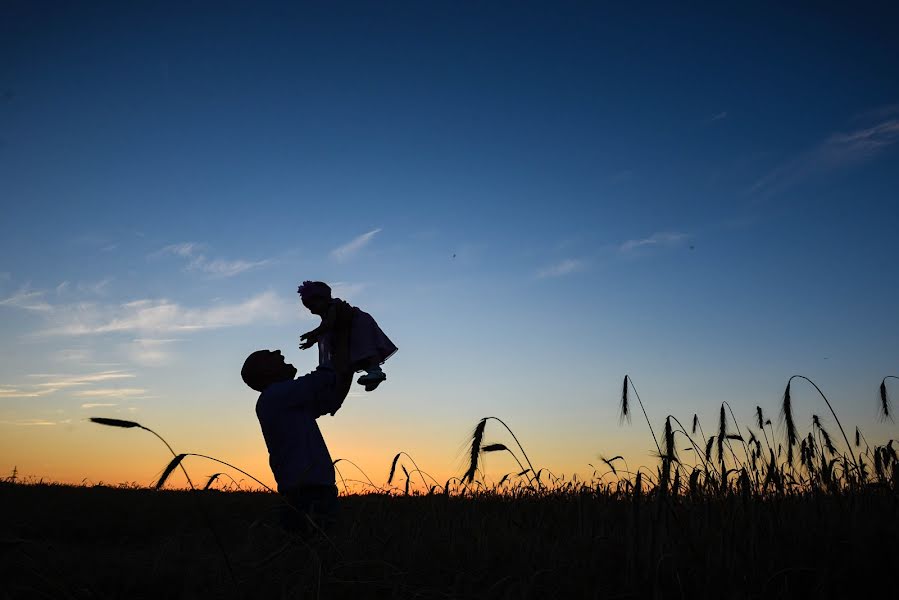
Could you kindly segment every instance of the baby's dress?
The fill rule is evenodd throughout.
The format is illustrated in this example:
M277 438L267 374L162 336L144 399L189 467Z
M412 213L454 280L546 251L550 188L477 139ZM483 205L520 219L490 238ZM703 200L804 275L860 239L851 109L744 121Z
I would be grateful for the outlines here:
M350 320L349 351L349 359L351 366L371 357L375 357L378 364L382 364L398 349L380 328L374 318L369 314L356 307L352 306L338 298L333 298L331 303L339 303L337 323L346 320ZM319 364L323 366L329 364L331 360L332 332L326 332L318 342L319 352Z

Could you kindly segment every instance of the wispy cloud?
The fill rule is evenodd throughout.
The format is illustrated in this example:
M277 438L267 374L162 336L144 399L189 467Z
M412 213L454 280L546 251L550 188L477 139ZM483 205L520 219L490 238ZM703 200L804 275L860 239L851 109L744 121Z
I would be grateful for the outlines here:
M200 271L208 274L213 277L222 278L232 277L241 273L269 264L271 260L251 261L239 259L238 260L210 259L203 253L204 245L194 242L185 242L167 246L153 253L150 257L156 257L168 255L177 256L187 260L186 271Z
M31 378L46 379L46 381L35 384L38 388L57 390L108 381L134 378L135 374L131 372L120 370L110 370L100 372L78 375L42 374L32 374L28 376Z
M22 419L20 420L0 420L0 425L27 426L53 426L59 424L59 423L52 421L41 419ZM70 422L68 420L61 422L62 423Z
M75 387L90 385L103 382L134 378L134 374L130 372L117 370L112 370L79 375L51 374L31 374L27 377L32 380L44 380L26 385L0 385L0 399L7 398L35 398L45 396L64 390Z
M364 247L369 244L374 236L383 229L378 228L358 236L347 243L331 251L331 257L339 261L344 261L350 259Z
M882 108L880 112L881 117L878 122L847 132L834 133L818 144L772 170L753 184L749 190L750 194L768 196L781 192L808 179L823 173L860 164L873 158L899 141L899 118L882 118L896 113L895 107L891 106Z
M140 388L115 388L111 389L97 389L78 391L72 395L79 398L122 398L136 396L140 396L146 394L147 390Z
M879 121L895 115L899 114L899 103L876 107L859 113L854 116L852 120L855 122L862 121L862 122L866 121L870 122L875 121Z
M0 399L30 398L39 397L55 392L55 389L37 389L33 388L25 390L15 387L0 387Z
M79 406L83 409L89 409L101 407L111 407L118 406L118 403L84 403Z
M25 285L11 296L0 300L0 306L5 306L40 312L48 312L52 310L51 305L44 300L44 292L31 290L29 286Z
M92 350L88 348L79 347L77 348L64 348L57 350L52 353L52 358L59 362L82 363L90 362L94 358L94 354Z
M537 273L537 278L558 277L573 273L583 269L585 265L584 261L577 259L565 259L555 264L539 269Z
M80 282L73 284L67 280L60 283L55 289L56 295L63 295L70 292L77 292L80 294L99 296L105 294L108 286L114 280L111 278L107 278L94 282Z
M619 246L619 252L623 254L632 254L641 250L658 247L671 247L676 246L684 242L689 237L687 234L679 232L657 232L646 238L627 240Z
M126 350L132 361L143 366L152 366L150 367L162 366L168 363L171 358L171 354L167 349L169 345L179 341L178 339L166 339L136 338L127 346Z
M713 122L725 119L729 116L727 111L723 111L714 115L709 118L709 122Z
M112 333L136 332L148 337L174 332L186 332L231 327L266 321L278 321L293 312L300 313L295 305L286 301L274 292L268 291L256 295L242 302L234 303L218 303L207 307L189 308L165 299L144 299L111 306L85 305L68 306L54 310L48 327L36 334L40 336L55 335L73 336Z

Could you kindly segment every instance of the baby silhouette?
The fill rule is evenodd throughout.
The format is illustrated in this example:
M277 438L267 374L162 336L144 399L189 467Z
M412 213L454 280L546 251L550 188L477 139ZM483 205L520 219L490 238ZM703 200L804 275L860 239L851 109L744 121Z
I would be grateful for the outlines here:
M321 366L346 364L352 372L365 371L357 380L358 384L363 385L366 391L374 391L387 377L380 366L398 349L380 328L372 316L339 298L332 298L331 288L326 283L317 281L305 281L297 288L302 304L311 312L323 319L320 326L301 335L300 349L308 349L317 343L319 347L319 362ZM347 356L334 355L335 348L347 347ZM348 336L348 344L335 344L333 340Z

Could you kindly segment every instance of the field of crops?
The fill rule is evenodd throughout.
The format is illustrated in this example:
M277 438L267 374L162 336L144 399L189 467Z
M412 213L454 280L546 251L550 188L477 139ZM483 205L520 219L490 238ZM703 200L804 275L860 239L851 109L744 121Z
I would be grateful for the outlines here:
M850 440L834 412L841 434L835 439L816 416L804 434L793 421L789 384L782 400L783 439L774 439L775 429L759 408L755 423L739 425L724 403L713 434L706 437L697 418L684 428L672 415L663 420L656 443L660 464L631 472L620 457L602 458L588 481L566 480L533 466L523 447L500 419L486 418L472 432L470 468L460 478L441 483L430 480L405 453L396 454L384 486L367 481L359 493L344 494L337 524L301 537L280 529L279 513L284 506L278 495L265 491L226 491L234 486L218 481L195 482L195 490L165 490L166 476L182 465L183 454L175 455L155 489L124 486L79 487L7 481L0 485L2 597L103 598L167 597L300 598L688 598L856 597L878 589L893 597L893 569L899 562L899 466L893 440L871 446L857 428ZM522 469L486 484L478 462L485 452L510 452ZM622 414L631 414L634 400L646 415L631 382L624 380ZM511 445L483 441L495 428L516 442ZM99 424L137 428L138 423L100 419ZM891 408L882 384L882 415L889 419Z

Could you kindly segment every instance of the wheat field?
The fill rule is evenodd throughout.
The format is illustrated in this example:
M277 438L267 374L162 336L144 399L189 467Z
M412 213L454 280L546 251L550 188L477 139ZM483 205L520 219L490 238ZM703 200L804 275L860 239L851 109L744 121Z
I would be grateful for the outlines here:
M8 479L0 485L2 598L201 598L696 598L855 597L891 584L891 570L899 559L899 468L893 439L871 446L858 427L847 434L836 415L838 438L824 428L817 414L805 431L793 420L792 378L781 402L782 435L759 407L753 423L739 424L725 402L712 432L694 416L685 428L674 415L659 422L659 437L631 380L625 378L621 399L622 416L628 418L638 406L657 449L658 465L631 472L622 457L600 457L589 480L566 479L534 466L515 434L500 418L486 417L472 429L468 470L447 482L436 482L402 451L385 468L387 479L378 485L364 472L357 481L340 472L338 483L344 490L337 524L302 536L286 532L279 526L280 497L259 486L241 490L226 469L183 490L164 489L168 477L190 454L175 454L155 486L66 486ZM496 479L485 479L479 460L491 451L511 453L522 469ZM881 417L892 418L885 378L881 384ZM95 419L100 425L150 429L130 421ZM484 442L486 435L507 435L511 443ZM335 467L354 467L350 460L337 459ZM819 390L823 408L831 406Z

